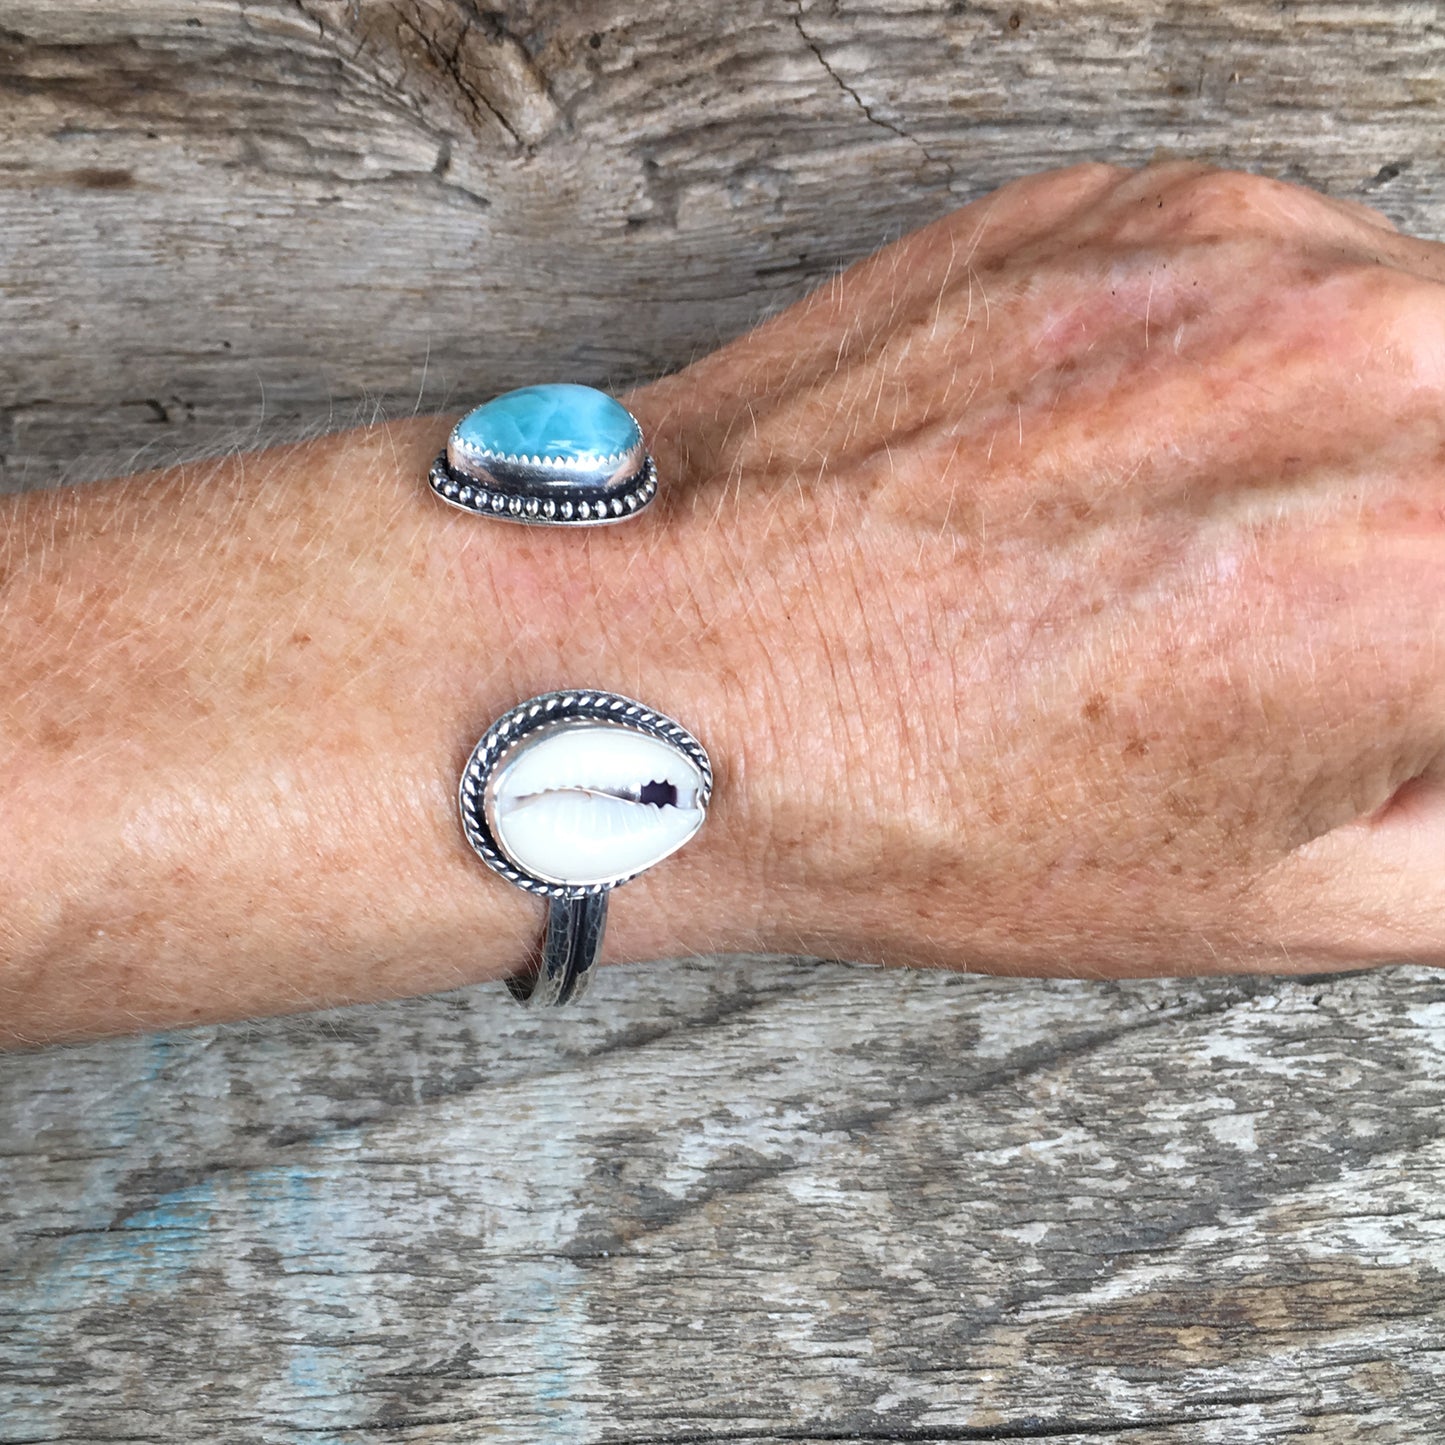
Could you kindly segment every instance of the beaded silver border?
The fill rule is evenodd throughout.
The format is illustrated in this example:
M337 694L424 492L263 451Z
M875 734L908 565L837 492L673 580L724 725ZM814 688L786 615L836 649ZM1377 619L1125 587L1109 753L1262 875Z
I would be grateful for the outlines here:
M611 721L627 725L676 746L695 763L703 780L701 806L705 819L713 784L711 761L701 743L675 720L622 694L590 689L548 692L526 700L499 717L477 743L462 773L458 794L462 823L468 842L488 866L513 885L546 898L574 898L605 892L637 877L641 870L606 882L582 886L553 883L522 871L501 852L485 820L483 797L487 779L503 755L537 727L565 719L582 718Z
M617 487L609 489L545 482L549 495L487 485L452 470L443 451L428 470L428 481L435 494L448 504L473 514L534 525L600 525L621 521L642 511L656 494L658 482L655 463L650 454L645 454L640 470Z

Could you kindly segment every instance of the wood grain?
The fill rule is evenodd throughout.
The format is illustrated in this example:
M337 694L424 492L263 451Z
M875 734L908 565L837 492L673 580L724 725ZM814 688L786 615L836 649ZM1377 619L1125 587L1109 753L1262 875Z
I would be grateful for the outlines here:
M898 975L789 960L703 960L607 974L575 1018L532 1020L491 989L308 1018L54 1050L0 1060L0 1441L770 1442L1031 1440L1209 1445L1246 1441L1425 1442L1445 1420L1445 998L1438 976L1411 969L1325 979L1102 985ZM1199 154L1371 201L1411 230L1445 235L1445 10L1439 4L1062 0L1004 5L905 0L631 0L314 0L66 5L0 1L0 487L47 484L477 396L527 377L565 376L617 385L672 369L799 295L844 262L1012 176L1077 159Z
M305 1018L44 1052L3 1061L4 1142L0 1440L614 1441L618 1442L1031 1439L1193 1442L1430 1440L1445 1398L1440 1332L1445 1235L1445 1003L1437 976L1420 970L1318 980L1097 985L896 974L802 962L723 960L608 971L584 1013L539 1022L491 990Z
M513 0L487 8L454 0L135 1L110 8L0 2L0 487L76 478L489 393L523 376L566 376L618 385L673 369L812 287L840 264L1017 174L1090 156L1137 164L1161 153L1200 155L1373 201L1407 227L1439 235L1445 199L1445 23L1439 3L1207 3L1201 0L1059 0L1029 5L906 0L743 0L712 6L676 0Z

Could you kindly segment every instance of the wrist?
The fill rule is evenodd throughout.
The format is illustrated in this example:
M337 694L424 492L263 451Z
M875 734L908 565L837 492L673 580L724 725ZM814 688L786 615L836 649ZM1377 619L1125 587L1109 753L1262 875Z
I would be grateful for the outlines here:
M765 932L756 879L760 858L756 780L767 773L746 763L758 760L761 742L748 689L761 672L762 640L754 630L727 625L750 590L737 571L733 539L691 504L696 490L688 459L649 390L626 399L639 416L663 481L657 501L623 525L581 529L494 526L460 513L447 514L443 554L455 559L471 615L510 640L502 650L510 685L505 707L537 694L591 688L615 691L661 709L699 737L711 756L716 780L706 825L686 847L627 883L612 901L602 957L607 963L759 948ZM488 704L462 729L469 745L504 708ZM475 689L475 660L468 659L453 686L460 697Z
M611 919L604 959L625 960L754 945L745 899L746 807L734 798L735 767L748 754L746 715L729 692L729 658L738 643L709 624L698 580L708 574L707 531L683 508L655 508L624 526L577 533L482 523L437 504L421 481L447 430L444 420L419 419L62 494L14 498L5 526L14 566L2 604L7 687L4 916L0 976L7 1030L16 1039L62 1037L380 998L507 975L529 955L542 925L537 903L482 868L460 834L456 783L468 751L492 720L524 697L555 688L597 685L662 706L705 740L719 769L713 816L688 848L627 886Z

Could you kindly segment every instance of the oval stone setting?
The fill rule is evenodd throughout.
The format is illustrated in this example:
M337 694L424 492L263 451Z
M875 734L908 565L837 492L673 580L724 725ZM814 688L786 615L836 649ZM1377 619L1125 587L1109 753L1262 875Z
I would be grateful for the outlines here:
M657 468L647 452L638 422L619 402L597 389L567 382L520 388L497 397L466 414L453 428L445 449L427 472L433 492L448 504L473 514L534 525L591 526L616 522L643 511L652 500L658 488Z
M449 461L460 470L469 471L469 464L494 462L519 463L590 471L626 459L642 445L639 425L627 410L606 393L584 385L559 383L530 386L504 393L465 415L454 427L448 447Z
M492 765L481 799L487 825L499 849L516 868L548 883L579 887L614 884L656 864L682 846L699 830L705 816L709 783L691 756L663 738L609 719L574 717L543 724L525 733Z

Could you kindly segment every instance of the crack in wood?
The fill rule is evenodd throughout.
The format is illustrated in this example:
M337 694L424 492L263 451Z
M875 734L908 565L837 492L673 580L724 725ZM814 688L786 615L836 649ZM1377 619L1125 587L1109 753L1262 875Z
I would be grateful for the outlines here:
M818 41L809 33L804 23L805 11L801 0L793 0L794 8L790 17L799 36L840 92L849 99L869 124L902 139L915 148L928 164L941 167L951 176L951 169L946 162L933 155L917 137L896 122L877 113L874 107L865 100L855 87L843 78L829 60Z

